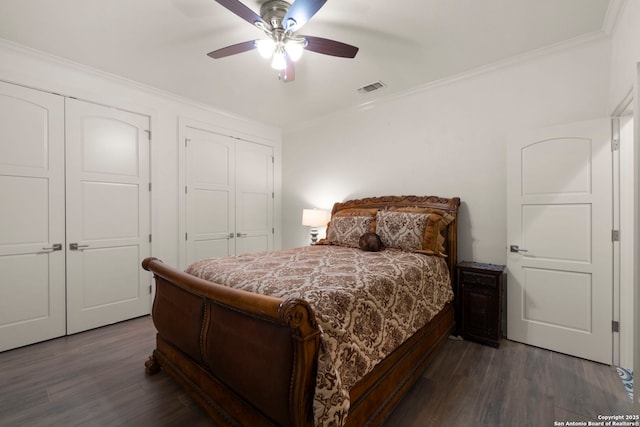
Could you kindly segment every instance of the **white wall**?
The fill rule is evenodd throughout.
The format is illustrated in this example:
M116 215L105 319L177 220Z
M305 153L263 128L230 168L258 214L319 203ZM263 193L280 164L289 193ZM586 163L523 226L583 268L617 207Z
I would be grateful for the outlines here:
M509 135L522 128L538 127L607 116L607 101L609 78L610 44L604 37L519 58L503 64L416 90L407 94L338 113L283 130L283 248L307 244L308 230L300 225L301 209L308 207L330 208L333 202L361 196L414 194L419 195L460 196L462 200L459 228L459 259L506 264L506 146Z
M153 186L152 199L152 230L153 236L152 249L153 255L174 266L178 265L178 170L178 117L185 117L230 130L230 134L254 135L263 140L272 141L276 152L280 151L281 133L280 129L233 116L152 88L19 46L12 43L0 40L0 80L106 105L147 115L151 118L152 141L151 150L151 173ZM280 185L279 171L276 177L276 185ZM276 188L277 197L281 192Z
M611 37L611 71L610 82L611 86L608 99L609 111L613 111L626 95L634 86L637 76L637 65L640 60L640 2L631 0L627 0L619 16Z

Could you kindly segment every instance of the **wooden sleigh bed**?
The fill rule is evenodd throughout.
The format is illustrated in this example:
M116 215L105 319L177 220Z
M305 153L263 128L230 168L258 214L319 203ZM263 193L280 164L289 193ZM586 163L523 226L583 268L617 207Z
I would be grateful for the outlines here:
M316 392L319 360L324 344L323 331L312 303L294 296L274 297L221 285L175 269L154 258L146 258L142 267L154 273L156 292L152 313L157 332L157 347L145 365L147 374L155 374L162 369L182 385L188 394L205 409L218 426L312 426L320 423L314 415L314 396ZM453 302L447 302L439 312L353 384L348 391L348 412L344 426L380 425L419 376L453 330L455 321ZM427 213L427 218L446 217L448 221L441 223L439 233L441 247L447 257L419 255L426 258L444 259L444 269L452 282L457 258L457 239L456 218L460 200L456 198L401 196L389 196L354 200L335 204L332 213L332 223L338 224L336 218L348 212L382 211L395 210L413 213ZM346 249L335 246L331 250L340 251ZM308 247L307 252L321 247Z

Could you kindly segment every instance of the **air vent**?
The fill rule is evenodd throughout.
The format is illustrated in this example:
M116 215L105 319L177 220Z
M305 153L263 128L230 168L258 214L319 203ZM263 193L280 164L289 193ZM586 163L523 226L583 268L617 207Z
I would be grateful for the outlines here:
M360 93L368 93L373 91L378 90L386 86L382 81L379 81L362 87L358 89L359 94Z

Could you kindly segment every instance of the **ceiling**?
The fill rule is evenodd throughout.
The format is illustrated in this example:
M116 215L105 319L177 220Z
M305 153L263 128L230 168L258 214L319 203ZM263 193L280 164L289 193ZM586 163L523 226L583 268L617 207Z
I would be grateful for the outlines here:
M337 40L361 48L355 59L336 58L306 51L296 66L296 80L289 83L280 83L276 71L255 50L216 60L207 57L206 53L225 46L258 38L262 35L260 31L212 0L1 0L0 5L0 37L33 48L179 95L237 115L282 127L401 92L511 57L578 37L603 32L610 0L406 0L402 1L360 0L329 0L299 33ZM356 89L381 80L387 87L362 95ZM260 0L244 0L245 4L259 14Z

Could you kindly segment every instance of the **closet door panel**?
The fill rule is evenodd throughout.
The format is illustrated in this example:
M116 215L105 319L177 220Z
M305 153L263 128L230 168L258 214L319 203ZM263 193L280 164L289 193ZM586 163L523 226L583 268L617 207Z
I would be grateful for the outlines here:
M67 214L67 333L74 333L147 314L150 310L149 274L139 267L143 259L150 255L149 140L148 135L149 121L147 117L85 102L69 99L66 106Z
M188 126L185 133L186 137L186 186L185 190L186 210L186 263L189 264L203 258L225 256L235 254L235 220L234 216L235 196L233 190L235 183L235 165L234 142L231 138L208 130Z
M0 201L0 318L0 351L1 351L65 335L65 253L61 250L65 240L64 185L64 102L62 97L0 82Z
M2 216L0 220L0 245L18 245L25 247L25 245L36 245L28 250L38 250L38 245L48 241L49 231L49 188L50 180L44 177L12 176L0 176L0 199L2 203Z
M273 249L273 151L272 147L246 141L238 141L236 147L236 204L237 254L265 251Z

